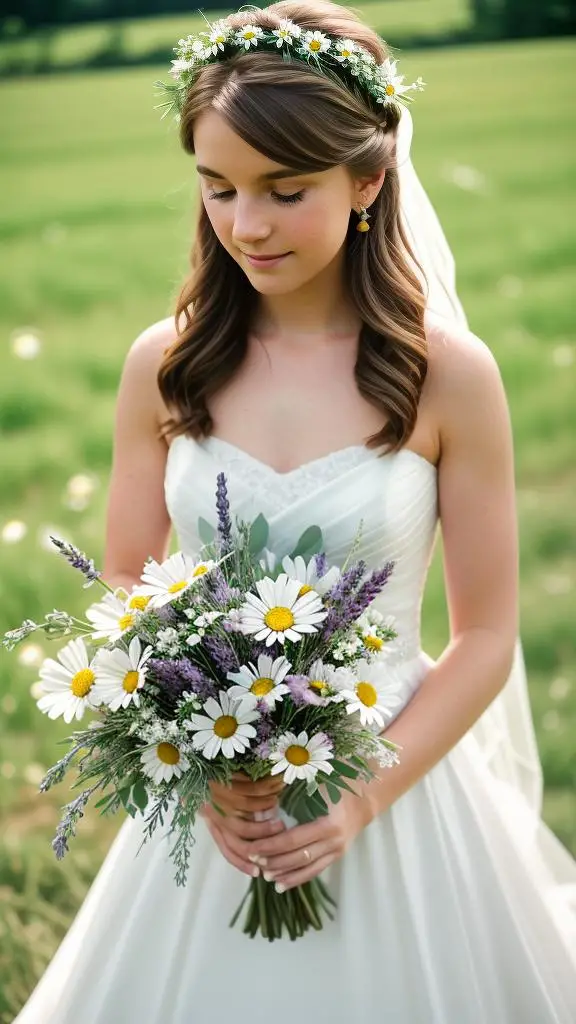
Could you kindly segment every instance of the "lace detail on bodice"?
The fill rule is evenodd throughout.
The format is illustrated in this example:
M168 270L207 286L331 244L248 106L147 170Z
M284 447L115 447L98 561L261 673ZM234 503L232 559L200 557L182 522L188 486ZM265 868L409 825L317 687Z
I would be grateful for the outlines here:
M211 436L202 442L202 446L216 456L221 471L240 476L247 487L255 493L259 493L264 486L266 490L266 501L268 508L280 513L301 499L302 495L319 488L362 463L375 457L376 453L362 445L344 448L310 461L290 471L280 472L222 439Z

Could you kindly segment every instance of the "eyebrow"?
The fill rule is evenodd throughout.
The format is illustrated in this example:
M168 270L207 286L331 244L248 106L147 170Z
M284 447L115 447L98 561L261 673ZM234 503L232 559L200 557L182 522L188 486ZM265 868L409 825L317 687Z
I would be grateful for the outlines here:
M257 181L267 181L296 176L301 176L308 173L300 169L290 168L283 168L270 172L266 172L258 177ZM202 175L213 178L223 180L227 180L225 176L204 166L197 165L197 172Z

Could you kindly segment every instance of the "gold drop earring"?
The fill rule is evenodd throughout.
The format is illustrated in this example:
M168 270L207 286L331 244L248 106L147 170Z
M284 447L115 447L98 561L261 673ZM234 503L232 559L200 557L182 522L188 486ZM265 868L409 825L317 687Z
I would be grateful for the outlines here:
M356 230L360 232L367 232L371 229L367 222L371 215L368 214L365 206L361 206L359 216L360 218L356 226Z

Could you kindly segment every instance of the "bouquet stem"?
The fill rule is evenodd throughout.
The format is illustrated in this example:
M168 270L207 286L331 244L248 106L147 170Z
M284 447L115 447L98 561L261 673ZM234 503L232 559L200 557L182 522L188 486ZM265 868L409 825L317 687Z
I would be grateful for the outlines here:
M323 927L322 914L326 914L332 921L334 917L332 911L336 905L324 883L318 878L282 893L277 893L272 882L268 882L260 875L251 881L245 896L230 922L230 928L235 925L247 902L248 906L246 911L243 932L253 938L259 933L270 942L283 937L285 927L291 940L301 937L310 927L320 931Z

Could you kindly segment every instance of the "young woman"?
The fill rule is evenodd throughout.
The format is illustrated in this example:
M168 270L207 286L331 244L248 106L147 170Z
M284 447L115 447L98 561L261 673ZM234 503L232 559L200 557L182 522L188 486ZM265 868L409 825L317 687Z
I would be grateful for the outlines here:
M242 780L214 793L226 816L205 806L186 888L175 887L165 837L154 838L139 854L142 821L125 822L67 937L18 1019L18 1024L291 1024L294 1019L340 1024L571 1024L576 1018L576 965L565 885L576 881L574 861L540 820L537 762L529 718L507 731L508 715L527 711L522 664L514 659L518 622L518 566L512 435L500 373L487 346L467 330L453 290L443 239L401 147L403 83L388 64L389 88L380 99L352 69L362 47L379 66L387 59L385 44L349 10L329 3L288 1L233 15L212 32L210 56L179 96L183 148L196 157L201 197L190 279L183 289L174 317L146 328L129 351L120 388L109 509L105 578L131 589L147 557L165 558L172 525L184 551L198 551L197 517L210 518L217 473L227 471L232 506L247 520L262 510L271 524L270 547L283 556L310 522L321 525L331 561L343 562L362 518L361 557L374 566L392 557L397 567L377 606L394 615L401 640L394 664L403 684L402 705L385 734L403 747L401 764L338 803L321 821L288 828L276 817L279 783ZM336 920L294 942L253 940L227 925L252 873L261 871L283 891L322 873L338 904ZM420 605L439 521L442 531L451 636L436 663L420 647ZM409 236L431 275L429 294L412 256ZM173 67L181 85L192 65L182 55ZM297 55L295 42L326 59L313 61ZM238 43L233 54L222 42L232 30ZM263 42L264 31L282 41L276 50Z

